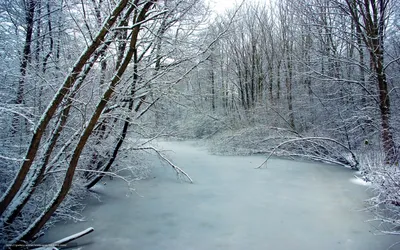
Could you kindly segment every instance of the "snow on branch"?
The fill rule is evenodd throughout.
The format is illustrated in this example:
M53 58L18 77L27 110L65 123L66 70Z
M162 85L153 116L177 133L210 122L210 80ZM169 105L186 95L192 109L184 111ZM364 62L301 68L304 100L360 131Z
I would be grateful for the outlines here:
M112 178L120 179L127 183L128 184L129 184L133 181L125 177L114 172L107 171L95 170L83 169L77 168L76 171L79 172L84 172L100 174L106 176L108 176ZM61 172L65 172L68 170L64 168L65 169L59 169L46 172L46 174L55 174ZM131 168L123 168L118 171L119 172L126 170L128 170Z
M0 107L0 111L6 112L10 112L10 113L20 116L26 120L29 124L31 124L32 127L34 127L35 123L26 115L21 112L17 111L18 110L11 109L4 107Z
M302 138L296 138L285 141L281 143L277 146L273 148L266 160L260 165L256 168L258 169L264 166L275 152L281 147L287 144L303 141L307 142L311 142L312 144L316 143L313 141L328 141L338 145L345 149L350 153L355 164L351 164L351 168L358 170L358 167L359 163L356 157L352 151L347 146L340 142L331 138L323 137L304 137ZM316 158L311 155L300 155L305 157ZM324 158L319 158L319 160L324 160ZM338 162L334 161L336 162L334 163L340 163Z
M87 228L87 229L73 235L66 237L55 242L54 241L54 245L61 245L66 244L74 240L84 236L94 231L94 228L92 227Z
M152 16L147 18L144 20L140 22L137 22L132 25L128 26L119 26L112 29L113 30L131 30L138 26L140 26L145 23L151 21L149 20L154 20L155 18L164 14L168 13L169 12L165 10L165 11L158 12ZM149 10L148 14L151 13Z
M15 161L20 162L25 161L25 159L12 158L1 155L0 154L0 159L11 161Z
M58 250L57 246L58 247L62 247L66 246L66 244L72 241L82 237L94 231L94 227L90 227L80 232L64 238L57 241L53 243L39 248L35 248L34 250Z
M166 162L175 170L178 177L179 179L182 175L183 176L191 183L193 183L193 181L191 177L183 170L174 164L162 154L155 148L151 146L147 146L149 147L145 147L133 148L133 150L151 150L157 153L157 154L160 158Z

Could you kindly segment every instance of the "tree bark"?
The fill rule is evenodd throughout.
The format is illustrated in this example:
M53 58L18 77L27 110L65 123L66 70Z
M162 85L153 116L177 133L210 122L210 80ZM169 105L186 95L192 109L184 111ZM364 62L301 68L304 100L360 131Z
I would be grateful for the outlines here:
M23 192L21 194L15 202L19 202L14 206L15 208L10 214L5 216L5 220L6 224L11 224L17 217L30 198L34 193L39 184L42 182L46 168L48 164L59 137L61 134L67 122L74 98L77 93L76 91L72 91L68 97L65 104L65 109L63 109L54 130L51 132L52 136L48 143L45 151L44 156L38 169L35 169L32 179L30 179L28 184L27 184L22 188ZM111 43L111 40L105 43L100 50L94 57L87 65L83 73L82 77L80 77L78 83L75 85L77 90L84 82L89 72L97 60L107 49Z
M34 17L36 5L36 0L29 0L26 4L26 10L25 14L26 24L26 31L25 42L23 50L21 63L20 68L20 78L18 84L17 92L15 104L19 105L24 103L24 95L26 78L27 68L28 64L31 59L31 50L32 38L34 26ZM17 115L15 115L12 122L12 133L17 133L19 124L19 119Z
M23 162L17 175L0 200L0 217L16 195L24 181L34 161L44 132L58 107L71 87L73 86L86 63L102 42L119 15L125 8L129 1L127 0L121 0L115 8L108 19L105 23L95 39L80 57L75 64L71 72L69 73L64 82L48 106L35 129L25 157L25 161Z
M108 172L116 159L118 155L120 149L127 135L128 130L132 120L130 111L134 111L136 113L139 111L144 102L147 97L147 95L142 96L138 104L133 109L134 103L134 99L139 78L138 71L138 64L140 61L137 54L137 49L135 48L133 56L134 57L133 78L132 82L129 102L128 107L129 112L125 119L125 121L121 133L108 161L104 168L99 170L102 172ZM161 55L162 42L162 38L166 30L166 18L162 22L160 29L157 36L156 49L155 71L154 74L157 74L160 69L162 56ZM85 186L88 190L92 187L97 183L104 177L104 173L100 173L89 181Z
M136 26L133 28L130 41L129 49L120 67L112 79L108 88L103 95L88 123L80 137L78 142L74 150L62 185L58 193L46 210L36 220L31 227L30 227L16 240L17 244L21 244L32 239L40 230L59 206L66 196L71 186L75 171L79 161L80 156L95 126L108 102L114 93L115 88L129 65L135 50L141 24L145 21L147 12L156 1L150 1L145 3L135 21ZM134 4L137 6L137 0ZM113 17L117 19L117 16Z
M364 43L367 47L370 55L371 69L375 74L377 88L379 99L379 106L382 130L381 133L383 148L386 154L385 161L388 163L393 163L396 159L396 146L393 137L392 128L390 124L390 97L388 91L387 81L384 64L384 44L385 22L387 15L387 7L390 0L364 0L364 2L348 0L346 0L347 8L344 8L347 13L351 16L355 24L357 31Z

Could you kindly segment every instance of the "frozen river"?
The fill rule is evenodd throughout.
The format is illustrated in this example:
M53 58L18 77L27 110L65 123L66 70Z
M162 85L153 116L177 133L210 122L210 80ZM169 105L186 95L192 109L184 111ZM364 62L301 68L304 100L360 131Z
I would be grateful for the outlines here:
M71 223L53 228L43 240L53 241L93 226L94 232L76 241L78 245L75 249L97 249L178 250L248 249L281 250L384 250L400 239L392 236L379 236L373 234L374 228L366 222L370 217L367 213L358 211L364 207L363 201L367 198L366 187L350 182L355 172L341 167L321 164L272 159L268 164L268 169L257 170L253 169L264 161L266 157L254 156L244 157L211 155L203 148L195 146L190 142L163 142L158 145L171 151L168 155L172 161L189 173L194 180L194 185L177 181L174 172L167 166L153 168L153 178L137 182L135 187L139 195L133 194L127 196L128 191L126 185L121 181L107 179L107 185L99 189L100 201L93 199L84 212L87 222ZM400 249L399 245L391 249Z

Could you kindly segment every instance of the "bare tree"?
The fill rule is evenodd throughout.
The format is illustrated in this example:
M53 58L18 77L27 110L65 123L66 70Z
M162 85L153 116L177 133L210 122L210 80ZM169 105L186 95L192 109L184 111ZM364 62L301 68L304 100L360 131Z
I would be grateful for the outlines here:
M47 127L54 114L66 95L73 86L86 63L90 59L92 55L100 45L119 15L127 5L128 1L121 1L115 8L113 12L100 30L97 36L93 42L81 56L77 61L69 75L65 79L64 83L54 97L47 108L35 129L34 133L25 157L26 160L23 162L17 175L6 191L3 195L0 202L0 216L7 209L14 198L20 190L23 183L36 157L42 138ZM28 233L28 238L25 237L24 240L34 236L43 225L46 220L51 216L47 214L39 222L36 226L29 228L31 229ZM56 199L57 206L61 202L63 197Z
M392 128L390 125L390 97L388 91L387 77L385 71L384 57L385 51L384 49L385 33L390 12L391 0L385 0L381 1L373 0L366 1L350 0L345 0L346 5L342 4L342 9L351 16L358 34L365 45L368 49L370 57L370 62L371 70L373 70L379 97L379 106L381 119L382 135L382 141L386 156L386 162L394 162L396 155L396 148L393 136Z

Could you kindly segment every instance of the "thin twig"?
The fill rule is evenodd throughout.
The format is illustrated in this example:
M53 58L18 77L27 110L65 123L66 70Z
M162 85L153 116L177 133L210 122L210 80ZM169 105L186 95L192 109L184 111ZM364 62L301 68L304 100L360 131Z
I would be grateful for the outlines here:
M267 162L275 152L277 149L286 144L299 141L305 141L320 140L324 140L336 143L337 144L348 150L352 155L354 161L356 161L356 165L354 166L352 166L352 168L356 168L358 171L357 165L359 164L353 152L347 147L343 144L331 138L321 137L306 137L304 138L297 138L285 141L280 144L273 149L267 158L262 164L257 167L257 169L260 169L263 165L267 163Z
M193 181L191 177L184 171L180 168L174 164L162 154L155 148L151 146L147 146L149 147L144 147L134 148L134 150L151 150L156 152L158 156L166 162L176 171L178 177L178 179L180 175L184 175L189 181L191 183L193 183Z

